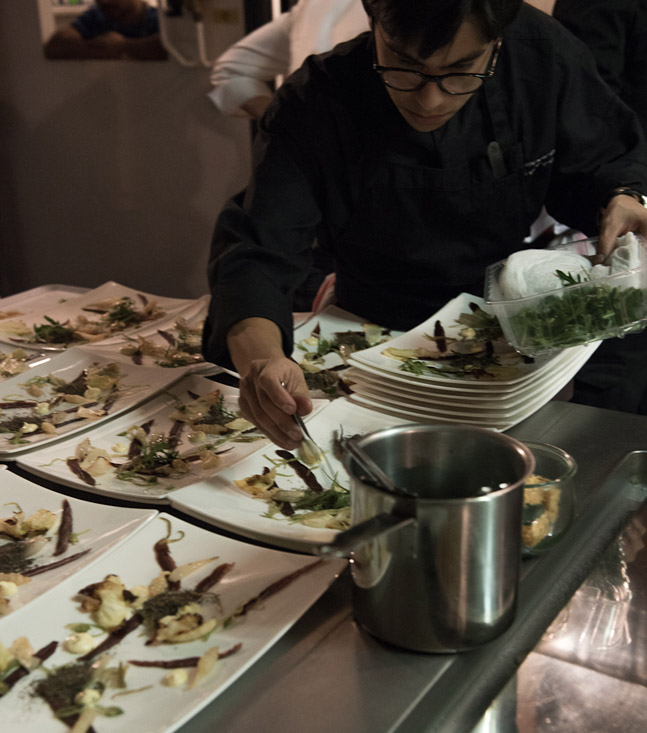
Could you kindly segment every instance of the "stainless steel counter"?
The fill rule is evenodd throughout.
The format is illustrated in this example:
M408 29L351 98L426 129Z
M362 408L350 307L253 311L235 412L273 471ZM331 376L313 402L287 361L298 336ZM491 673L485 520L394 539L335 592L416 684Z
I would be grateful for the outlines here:
M603 579L608 576L618 588L634 567L612 547L600 567L601 555L647 496L647 453L627 453L647 450L647 417L642 417L554 401L510 432L516 438L554 443L572 453L580 465L576 483L576 520L566 538L544 555L524 563L517 616L512 626L499 638L480 649L458 655L418 654L389 647L360 629L353 621L349 579L347 571L292 629L235 684L182 728L182 733L221 731L280 731L284 733L363 733L439 731L443 733L468 733L495 700L479 726L480 730L561 731L633 731L633 727L574 726L572 716L585 706L592 722L598 707L603 721L610 698L599 693L604 686L635 701L636 720L645 720L647 705L644 642L647 625L647 584L631 594L631 613L598 600L600 625L624 613L622 626L613 630L614 646L583 652L582 625L592 620L579 618L595 594L596 583L614 595ZM579 590L567 612L562 609L588 576L589 590ZM586 686L576 696L570 692L581 678ZM639 563L646 550L637 549ZM548 635L543 634L557 615ZM572 681L559 686L559 679Z

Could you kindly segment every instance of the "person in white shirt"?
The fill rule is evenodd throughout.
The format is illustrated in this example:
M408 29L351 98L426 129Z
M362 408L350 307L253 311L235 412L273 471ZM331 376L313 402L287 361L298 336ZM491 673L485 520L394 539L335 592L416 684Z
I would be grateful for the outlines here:
M212 90L208 96L223 114L260 119L272 96L273 92L269 84L279 77L288 75L299 67L307 56L331 50L335 45L369 29L368 20L360 0L300 0L291 9L246 36L232 46L217 59L211 73Z

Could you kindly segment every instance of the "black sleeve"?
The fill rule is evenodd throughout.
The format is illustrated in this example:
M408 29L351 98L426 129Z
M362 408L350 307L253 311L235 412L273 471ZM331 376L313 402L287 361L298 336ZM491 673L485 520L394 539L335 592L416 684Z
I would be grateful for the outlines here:
M557 0L554 9L554 15L561 23L586 44L594 56L599 72L605 80L638 115L644 131L647 130L647 4L643 0Z
M625 62L628 52L628 41L635 18L634 0L630 2L623 0L557 0L553 12L554 17L585 43L593 54L600 74L614 91L620 93L625 75Z
M213 238L208 269L209 284L212 297L203 342L205 359L227 367L232 367L226 344L226 334L235 323L250 317L262 317L274 321L282 331L285 354L290 354L293 347L292 320L292 304L294 292L306 278L312 266L312 246L321 214L315 196L311 166L307 164L308 153L302 151L297 141L278 123L269 128L265 121L255 143L254 175L246 191L230 200L218 218Z
M548 211L558 220L591 235L597 232L597 215L611 190L620 185L624 185L647 191L647 144L636 114L599 78L591 53L575 38L572 46L565 50L559 63L563 66L562 77L557 104L556 154L552 180L546 203Z

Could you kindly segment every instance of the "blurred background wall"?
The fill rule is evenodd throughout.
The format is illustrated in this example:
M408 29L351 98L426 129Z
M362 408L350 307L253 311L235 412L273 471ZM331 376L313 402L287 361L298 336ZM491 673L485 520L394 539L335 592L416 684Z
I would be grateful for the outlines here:
M209 90L208 69L183 67L175 61L49 61L43 57L37 0L1 0L0 15L0 296L43 284L60 283L93 287L109 279L160 295L194 297L207 292L205 267L215 216L228 197L245 186L250 167L249 122L220 116L205 95ZM245 33L242 0L214 0L223 21L213 27L212 52L219 53Z

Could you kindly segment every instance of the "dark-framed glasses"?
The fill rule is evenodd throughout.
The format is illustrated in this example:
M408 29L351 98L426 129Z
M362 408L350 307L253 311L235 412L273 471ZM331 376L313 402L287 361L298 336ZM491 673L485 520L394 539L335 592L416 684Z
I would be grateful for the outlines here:
M493 49L487 69L484 73L453 73L437 76L429 75L413 70L396 67L387 67L374 63L373 68L378 74L384 84L390 88L400 91L418 91L431 82L436 83L444 93L451 95L471 94L478 90L485 79L491 78L494 74L503 38L499 38Z

